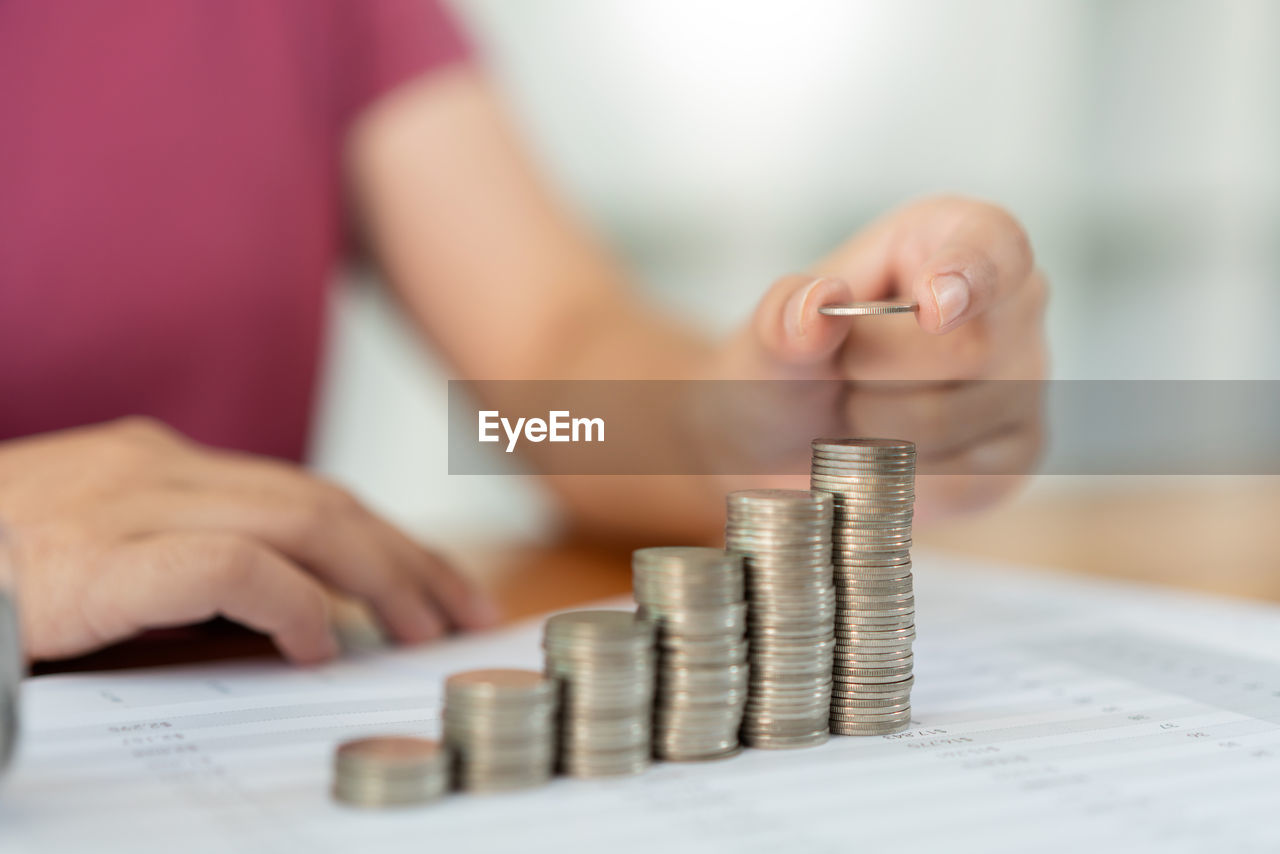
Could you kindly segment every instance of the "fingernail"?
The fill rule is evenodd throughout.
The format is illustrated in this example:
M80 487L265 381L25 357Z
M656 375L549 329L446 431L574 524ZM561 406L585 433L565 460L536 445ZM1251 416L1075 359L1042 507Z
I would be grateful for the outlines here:
M939 326L945 326L961 316L969 304L970 295L968 282L964 277L956 274L945 274L933 278L931 285L939 317Z
M793 295L788 302L784 317L784 324L789 337L794 338L802 338L806 335L805 316L805 306L809 297L823 282L824 278L817 278Z

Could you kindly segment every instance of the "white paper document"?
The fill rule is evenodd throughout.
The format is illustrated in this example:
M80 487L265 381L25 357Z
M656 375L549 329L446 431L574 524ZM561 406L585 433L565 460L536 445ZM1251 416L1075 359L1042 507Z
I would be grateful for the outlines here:
M333 747L343 739L381 733L438 734L442 679L450 672L481 666L540 667L540 622L413 651L382 653L307 671L272 662L35 678L24 685L25 734L14 775L0 791L0 852L163 852L167 854L290 852L681 852L690 851L783 852L1280 851L1280 607L1021 570L984 567L934 555L917 555L916 679L911 729L888 737L835 737L823 748L748 752L711 763L660 763L636 779L557 782L534 791L486 796L454 795L426 807L369 812L336 805L328 797Z

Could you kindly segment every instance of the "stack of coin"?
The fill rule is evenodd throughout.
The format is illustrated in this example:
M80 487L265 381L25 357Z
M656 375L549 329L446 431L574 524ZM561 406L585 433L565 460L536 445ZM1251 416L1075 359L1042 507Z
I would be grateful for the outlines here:
M727 497L726 548L743 556L749 605L750 676L749 695L744 714L742 736L747 745L765 748L805 747L826 742L832 682L833 622L835 603L831 557L832 500L826 493L795 490L760 489L735 492Z
M636 550L633 554L633 587L641 617L656 624L658 641L657 699L654 715L654 755L669 760L702 760L728 756L739 752L739 734L748 683L746 628L747 612L741 556L718 549L698 547L661 547Z
M836 636L831 717L831 731L846 735L888 734L907 728L910 717L910 691L913 680L911 643L915 636L910 553L915 471L915 445L908 441L883 439L819 439L812 442L811 488L831 493L835 502L833 549L837 598Z
M457 759L456 778L460 788L467 791L482 792L527 788L547 782L554 772L557 698L555 683L537 671L508 669L486 669L450 675L445 684L444 723L445 741Z
M580 778L634 774L644 770L651 764L653 708L655 685L655 625L630 611L586 610L557 614L546 621L544 639L547 673L560 683L559 765L562 773Z
M333 794L336 800L355 806L368 807L402 806L429 802L443 796L450 788L450 764L448 751L436 741L411 737L386 736L360 739L341 743L335 754Z

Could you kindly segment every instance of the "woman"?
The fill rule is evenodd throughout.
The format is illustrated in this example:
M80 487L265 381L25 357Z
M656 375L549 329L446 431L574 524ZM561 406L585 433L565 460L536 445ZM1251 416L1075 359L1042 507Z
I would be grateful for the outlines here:
M325 612L326 584L367 600L395 637L412 643L493 621L492 607L432 554L338 489L303 471L328 282L335 265L356 246L372 255L424 336L467 378L848 379L903 377L949 380L1041 377L1044 286L1022 229L1005 211L953 197L926 200L894 212L849 240L806 274L782 277L765 293L751 324L724 342L710 341L642 303L617 267L537 177L453 20L431 0L141 0L125 3L8 0L0 7L0 412L0 512L23 553L22 601L27 652L35 658L73 655L150 628L225 615L268 633L291 660L315 662L336 653ZM969 473L1014 471L1036 455L1037 415L986 399L980 419L953 419L971 383L914 390L893 404L851 400L841 423L872 433L882 412L898 433L933 432ZM647 533L692 537L717 525L723 491L699 478L551 478L547 479L572 514L599 529L635 532L635 506L654 508L638 521ZM918 329L886 325L851 338L848 321L817 314L822 303L892 297L918 300ZM942 478L921 490L921 506L934 513L984 504L1009 487L1006 478ZM689 438L654 415L654 458Z

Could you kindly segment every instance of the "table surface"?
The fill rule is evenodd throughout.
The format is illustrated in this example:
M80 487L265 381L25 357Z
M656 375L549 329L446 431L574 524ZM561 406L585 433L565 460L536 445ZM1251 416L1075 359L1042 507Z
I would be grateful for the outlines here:
M915 544L976 557L1170 585L1190 589L1280 601L1280 477L1169 481L1151 477L1139 485L1106 490L1041 491L982 515L938 524L916 532ZM507 617L512 620L630 591L629 551L625 549L583 542L564 541L540 544L458 545L448 551L460 567L494 592ZM261 637L221 621L194 629L163 633L70 661L41 664L36 673L106 669L272 654L270 645Z

